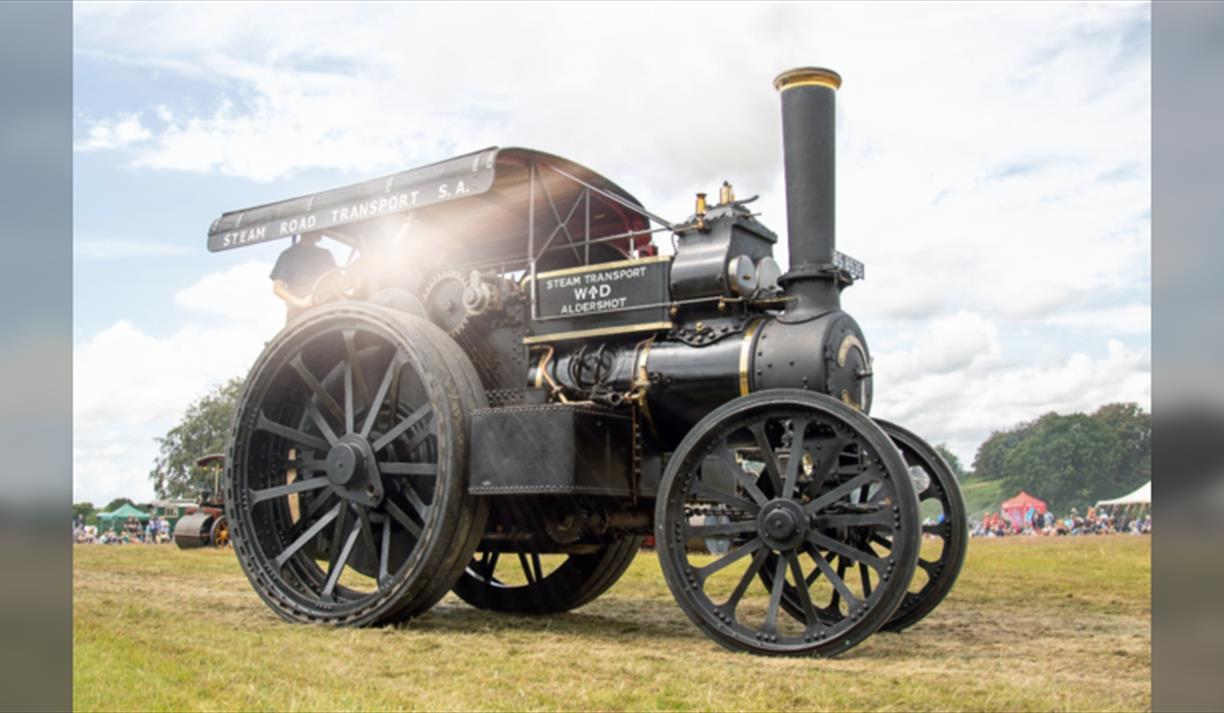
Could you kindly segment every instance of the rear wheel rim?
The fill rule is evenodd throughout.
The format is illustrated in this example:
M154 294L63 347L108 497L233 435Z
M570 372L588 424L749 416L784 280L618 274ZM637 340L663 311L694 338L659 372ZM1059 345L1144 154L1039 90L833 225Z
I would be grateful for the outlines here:
M255 588L277 612L291 619L363 624L379 621L410 605L411 595L437 564L437 553L455 536L445 526L456 473L455 430L461 426L447 382L438 376L445 370L435 351L407 339L402 325L354 311L335 310L304 319L280 334L250 378L240 407L227 482L227 502L234 544Z

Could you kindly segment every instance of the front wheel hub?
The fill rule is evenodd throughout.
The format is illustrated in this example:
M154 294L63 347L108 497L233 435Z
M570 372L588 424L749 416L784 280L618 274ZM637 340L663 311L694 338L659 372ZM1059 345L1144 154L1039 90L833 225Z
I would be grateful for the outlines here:
M789 499L775 499L762 508L758 517L758 530L764 543L775 551L791 551L803 542L807 531L806 516L799 504Z

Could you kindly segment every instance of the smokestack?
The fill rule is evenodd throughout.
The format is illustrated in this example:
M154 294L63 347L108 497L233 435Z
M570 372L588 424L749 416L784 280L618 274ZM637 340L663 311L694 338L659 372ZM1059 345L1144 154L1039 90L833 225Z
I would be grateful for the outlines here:
M780 280L800 302L787 313L822 311L838 308L840 303L840 289L832 268L835 248L834 198L835 172L835 93L843 81L836 72L825 68L803 67L786 71L775 77L774 86L781 93L788 230L789 272Z

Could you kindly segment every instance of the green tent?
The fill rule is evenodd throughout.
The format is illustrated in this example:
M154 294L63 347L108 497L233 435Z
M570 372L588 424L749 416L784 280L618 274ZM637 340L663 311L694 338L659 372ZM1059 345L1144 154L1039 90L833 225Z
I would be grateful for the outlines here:
M130 504L126 504L113 511L98 514L99 530L109 530L115 532L122 531L125 524L130 516L135 516L142 526L150 519L150 515L136 508Z

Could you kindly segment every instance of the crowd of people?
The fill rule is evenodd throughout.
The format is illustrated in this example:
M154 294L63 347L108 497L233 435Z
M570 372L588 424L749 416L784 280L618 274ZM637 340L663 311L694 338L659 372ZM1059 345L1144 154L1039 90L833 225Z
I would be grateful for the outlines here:
M1048 511L1040 513L1030 509L1018 524L1001 512L990 512L980 520L970 522L971 535L977 537L1030 536L1071 536L1101 534L1151 534L1151 511L1140 515L1121 510L1089 507L1082 516L1074 506L1068 515L1059 517Z
M80 544L126 544L130 543L157 544L172 542L171 523L164 517L151 517L144 523L134 516L129 516L121 528L116 530L106 529L100 531L97 525L87 525L83 516L78 516L73 523L73 542Z

